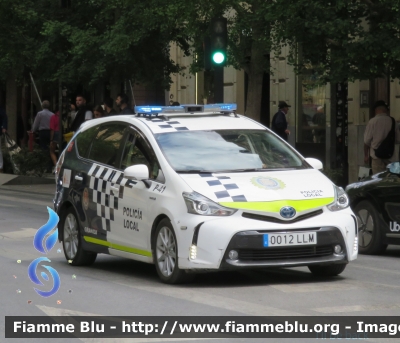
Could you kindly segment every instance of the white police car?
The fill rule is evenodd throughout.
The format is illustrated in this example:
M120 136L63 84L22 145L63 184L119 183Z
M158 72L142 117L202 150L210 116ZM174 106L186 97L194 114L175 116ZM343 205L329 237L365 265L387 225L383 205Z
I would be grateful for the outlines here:
M349 206L347 195L320 172L322 163L313 159L304 159L284 141L259 123L235 113L236 104L219 104L215 105L187 105L175 107L140 106L135 108L137 115L113 116L86 122L74 136L60 157L57 167L57 189L53 205L60 217L59 238L63 243L65 257L73 265L92 264L99 252L154 264L162 282L177 283L188 279L197 271L255 268L308 266L312 273L329 276L338 275L344 270L347 263L357 257L357 230L356 219Z

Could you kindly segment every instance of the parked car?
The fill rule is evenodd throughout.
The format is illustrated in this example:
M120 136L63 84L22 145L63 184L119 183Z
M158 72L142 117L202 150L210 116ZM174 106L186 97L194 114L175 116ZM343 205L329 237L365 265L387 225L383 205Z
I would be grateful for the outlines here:
M345 188L350 200L351 207L357 216L359 225L358 238L359 249L360 253L369 254L378 254L384 252L389 244L400 245L400 163L396 162L389 165L387 170L350 185Z
M92 264L99 252L155 264L160 279L167 283L182 282L192 277L195 272L254 268L307 266L313 274L329 276L338 275L345 269L347 263L357 258L357 235L356 218L350 208L346 193L321 173L322 163L314 159L305 159L287 143L261 124L237 113L235 104L187 105L174 107L138 106L134 109L137 115L113 116L85 122L69 143L57 165L57 189L54 201L54 207L59 216L59 238L63 243L65 258L73 265Z

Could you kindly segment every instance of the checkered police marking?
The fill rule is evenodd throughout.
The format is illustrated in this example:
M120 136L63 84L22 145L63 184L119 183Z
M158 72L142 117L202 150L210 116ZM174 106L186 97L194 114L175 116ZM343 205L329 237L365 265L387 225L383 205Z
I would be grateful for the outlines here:
M123 172L95 164L93 164L88 173L90 180L89 189L91 189L93 193L92 199L97 205L97 215L102 218L102 226L106 231L110 231L111 221L114 221L114 211L118 209L118 200L123 199L124 187L132 188L132 186L138 182L130 180L123 177ZM110 187L119 188L118 192Z
M247 200L243 193L238 186L234 183L230 177L224 176L215 176L210 173L203 173L198 175L208 184L208 186L212 187L215 195L219 201L230 202L230 201L237 202L247 202Z
M157 124L158 127L162 129L173 129L177 131L182 131L189 130L188 128L183 126L180 122L175 120L171 121L166 121L160 118L154 118L149 122Z

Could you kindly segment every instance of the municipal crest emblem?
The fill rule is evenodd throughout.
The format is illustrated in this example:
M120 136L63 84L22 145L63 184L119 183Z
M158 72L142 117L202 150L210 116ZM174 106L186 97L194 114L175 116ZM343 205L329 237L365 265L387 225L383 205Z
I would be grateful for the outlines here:
M253 177L251 180L252 184L257 187L270 190L276 190L285 188L286 186L284 182L278 179L269 177L261 176L256 176L258 177Z

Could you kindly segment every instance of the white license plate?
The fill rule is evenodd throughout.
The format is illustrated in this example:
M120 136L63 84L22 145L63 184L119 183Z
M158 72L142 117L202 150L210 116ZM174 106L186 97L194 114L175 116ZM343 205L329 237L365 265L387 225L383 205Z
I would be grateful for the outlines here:
M317 244L317 232L308 232L304 233L300 232L298 233L272 234L264 234L263 241L264 247L289 246L309 245L313 245Z

